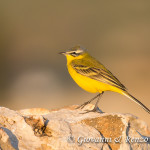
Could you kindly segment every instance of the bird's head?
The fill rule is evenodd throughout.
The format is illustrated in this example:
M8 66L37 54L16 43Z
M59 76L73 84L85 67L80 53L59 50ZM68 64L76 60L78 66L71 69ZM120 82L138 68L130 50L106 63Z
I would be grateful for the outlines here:
M65 55L68 61L71 61L75 59L81 59L87 55L88 54L85 49L86 48L82 48L81 46L76 46L71 48L67 51L66 52L62 52L58 53L61 54Z

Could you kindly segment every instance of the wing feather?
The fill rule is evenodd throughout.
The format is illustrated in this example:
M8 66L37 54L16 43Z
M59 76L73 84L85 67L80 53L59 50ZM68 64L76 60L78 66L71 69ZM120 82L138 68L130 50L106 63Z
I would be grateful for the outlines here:
M114 86L119 88L123 90L126 90L126 87L112 74L109 70L102 68L98 67L100 68L93 66L89 66L85 64L83 64L83 65L78 62L77 64L73 62L72 61L71 65L75 70L78 73L85 76L98 81Z

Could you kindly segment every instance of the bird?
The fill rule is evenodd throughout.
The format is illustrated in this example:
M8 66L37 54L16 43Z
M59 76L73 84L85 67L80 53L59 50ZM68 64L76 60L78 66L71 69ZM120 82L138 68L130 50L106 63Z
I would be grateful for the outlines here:
M80 87L86 91L92 93L99 93L95 97L84 103L78 107L76 108L83 108L97 98L98 98L94 107L92 110L87 110L87 114L89 112L93 112L97 111L100 98L103 94L104 92L109 91L116 92L123 95L127 97L131 100L135 102L141 106L144 110L150 114L150 109L148 108L142 103L128 92L127 88L108 70L105 66L89 54L86 49L79 45L78 45L71 48L64 52L60 52L60 54L65 55L67 59L67 65L68 71L70 75L73 79L79 86Z

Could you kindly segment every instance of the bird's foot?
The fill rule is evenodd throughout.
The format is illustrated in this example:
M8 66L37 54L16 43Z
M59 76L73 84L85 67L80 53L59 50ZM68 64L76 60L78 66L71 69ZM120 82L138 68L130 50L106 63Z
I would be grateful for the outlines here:
M104 113L104 112L100 110L96 105L92 110L84 110L86 111L80 114L84 114L92 112L103 113Z
M95 106L97 106L97 105L99 101L100 97L104 92L100 93L90 100L84 103L76 108L77 109L81 108L82 109L88 104L90 103L97 98L98 98L98 101L97 101Z
M83 109L86 105L90 103L90 101L88 101L84 103L77 107L75 108L77 109L81 109L79 108Z

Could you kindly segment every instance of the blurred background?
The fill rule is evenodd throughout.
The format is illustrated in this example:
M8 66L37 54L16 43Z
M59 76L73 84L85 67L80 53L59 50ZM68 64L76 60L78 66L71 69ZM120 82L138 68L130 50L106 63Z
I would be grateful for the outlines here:
M14 110L37 107L51 109L76 104L82 104L96 95L87 92L78 87L69 75L66 66L66 61L65 57L58 54L58 52L66 50L71 47L79 44L88 49L89 53L102 63L125 85L132 94L148 107L150 108L150 60L150 1L109 1L96 0L94 1L89 0L73 1L67 0L61 1L43 0L18 1L1 1L0 4L0 87L0 105ZM112 112L131 113L141 118L150 124L149 114L147 113L135 103L123 96L112 92L105 92L98 106L105 112Z

